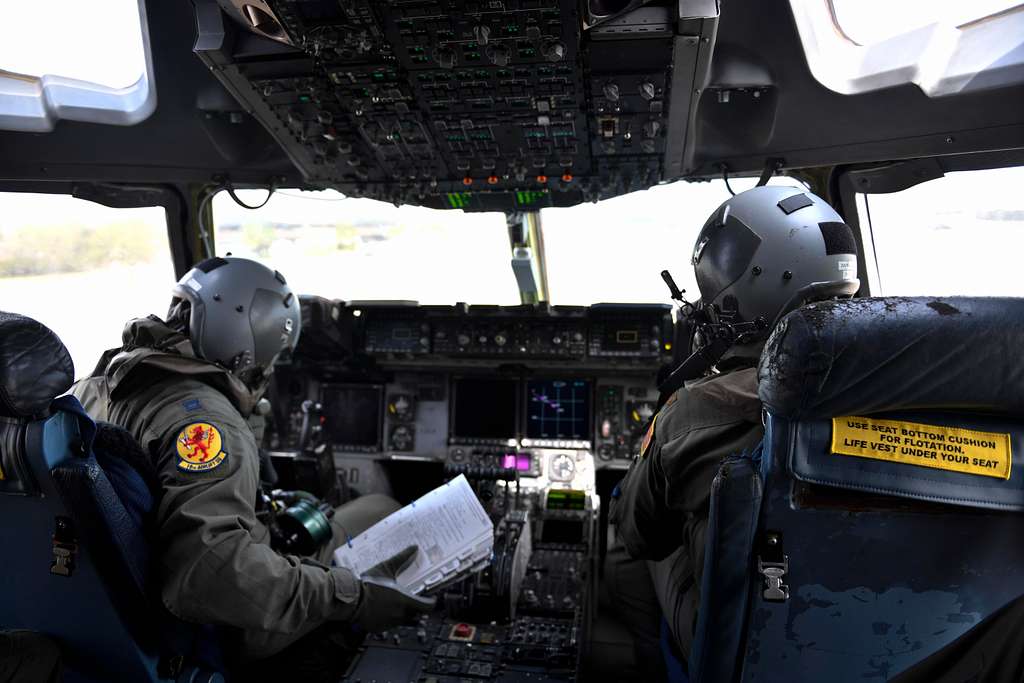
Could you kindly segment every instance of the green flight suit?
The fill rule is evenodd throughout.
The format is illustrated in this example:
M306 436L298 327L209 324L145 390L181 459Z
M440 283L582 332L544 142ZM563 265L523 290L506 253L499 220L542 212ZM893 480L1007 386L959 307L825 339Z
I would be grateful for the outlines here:
M189 340L155 317L131 321L125 328L123 349L106 353L90 378L78 382L73 391L94 418L118 424L128 430L152 458L163 489L155 515L158 532L156 564L163 602L171 613L186 621L234 627L233 657L261 658L273 655L323 624L351 619L360 604L361 584L348 569L328 566L334 548L400 507L385 496L366 496L338 509L333 519L334 541L314 558L281 555L270 548L270 532L254 515L259 485L258 447L247 420L260 397L223 368L195 357Z
M689 382L674 394L660 410L644 440L644 447L613 494L609 521L616 526L617 539L634 560L647 560L657 600L684 657L689 656L699 601L699 590L703 569L706 530L711 484L724 457L753 449L763 437L756 368L746 367ZM623 615L625 621L640 624L649 611L659 613L652 604L643 614ZM612 593L635 591L635 587L611 587ZM631 576L630 571L611 571L611 576Z

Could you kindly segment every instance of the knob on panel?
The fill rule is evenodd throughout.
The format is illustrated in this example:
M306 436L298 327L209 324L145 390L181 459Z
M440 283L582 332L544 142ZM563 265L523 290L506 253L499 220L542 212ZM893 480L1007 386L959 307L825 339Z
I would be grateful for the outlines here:
M566 49L565 44L560 41L549 41L542 46L541 53L549 62L556 62L560 61L565 57Z
M390 445L393 450L400 451L410 451L414 449L415 435L413 428L407 425L398 425L392 431L390 437Z

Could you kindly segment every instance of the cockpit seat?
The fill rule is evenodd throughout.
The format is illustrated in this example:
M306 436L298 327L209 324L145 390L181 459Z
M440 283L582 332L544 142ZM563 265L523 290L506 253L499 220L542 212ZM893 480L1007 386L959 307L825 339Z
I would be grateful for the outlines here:
M67 349L52 331L30 318L0 311L0 519L0 543L5 557L0 570L0 629L29 630L49 637L59 645L68 681L156 680L215 681L220 675L203 673L200 667L186 664L192 629L177 623L149 599L148 544L144 519L153 501L144 477L119 453L104 451L98 463L94 449L98 428L73 397L54 398L70 389L75 372ZM108 425L99 440L108 447L132 440Z
M690 669L691 681L886 681L947 645L1024 593L1024 421L1024 300L991 298L876 298L811 304L786 316L769 339L759 365L759 395L764 405L766 434L760 450L725 461L713 488L701 611Z

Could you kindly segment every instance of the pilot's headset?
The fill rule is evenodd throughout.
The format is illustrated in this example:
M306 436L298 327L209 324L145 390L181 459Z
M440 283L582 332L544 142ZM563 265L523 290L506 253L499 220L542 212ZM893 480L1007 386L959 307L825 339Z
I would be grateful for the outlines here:
M733 347L725 356L758 356L764 341L782 316L807 302L853 296L861 286L857 276L857 246L851 229L823 199L805 190L780 186L760 186L738 194L722 204L708 219L697 238L692 257L696 280L701 296L696 306L694 343L697 348L706 344L701 335L721 324L728 325L738 332Z
M204 260L187 272L173 288L173 295L168 320L178 320L186 327L196 356L225 367L254 390L264 385L280 353L294 350L301 330L301 315L299 302L280 273L252 260L234 257L217 257Z

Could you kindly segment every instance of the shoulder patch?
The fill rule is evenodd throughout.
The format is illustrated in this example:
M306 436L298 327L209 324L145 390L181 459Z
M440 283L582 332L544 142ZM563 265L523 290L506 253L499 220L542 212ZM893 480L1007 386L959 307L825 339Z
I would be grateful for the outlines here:
M223 450L223 444L220 430L212 424L203 422L196 422L188 425L180 431L176 440L176 446L179 459L177 466L181 470L193 472L209 471L219 466L228 455Z
M643 438L640 453L640 457L645 456L653 439L656 423L660 412L655 414Z
M194 412L202 409L203 407L201 401L198 399L194 398L192 399L188 399L181 404L186 412Z

